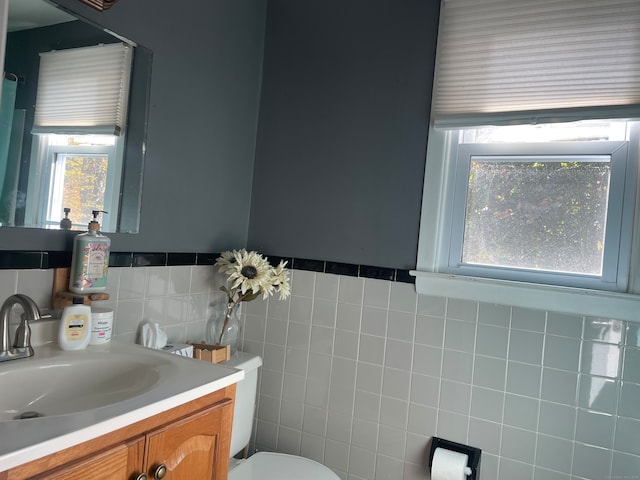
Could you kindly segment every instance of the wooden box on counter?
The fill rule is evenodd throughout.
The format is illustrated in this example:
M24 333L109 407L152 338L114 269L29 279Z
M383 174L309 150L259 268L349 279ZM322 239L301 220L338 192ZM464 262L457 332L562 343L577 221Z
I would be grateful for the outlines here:
M193 357L197 359L207 361L213 363L221 363L230 360L230 346L228 345L197 343L190 343L194 346L193 353Z

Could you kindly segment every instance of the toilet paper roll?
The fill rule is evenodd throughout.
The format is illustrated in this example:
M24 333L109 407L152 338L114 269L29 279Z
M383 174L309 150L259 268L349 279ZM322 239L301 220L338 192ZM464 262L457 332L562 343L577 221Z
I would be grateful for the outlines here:
M431 480L467 480L467 476L471 474L471 470L467 465L468 455L438 447L434 453L431 472Z

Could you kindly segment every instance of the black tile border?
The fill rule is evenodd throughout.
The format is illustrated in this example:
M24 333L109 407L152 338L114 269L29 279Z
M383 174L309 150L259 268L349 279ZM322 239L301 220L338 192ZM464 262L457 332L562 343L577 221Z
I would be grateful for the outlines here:
M133 254L130 252L110 252L109 261L109 267L132 267L132 262Z
M329 273L339 275L358 277L360 268L358 265L352 264L333 262L327 261L325 265L325 273Z
M50 251L48 252L43 252L42 264L42 268L48 269L53 268L62 268L70 266L72 259L72 253L69 251Z
M415 277L409 274L409 270L405 270L397 269L396 272L395 281L397 282L414 284L415 282Z
M292 268L293 262L293 258L288 257L272 256L266 256L266 258L271 266L273 267L277 267L280 263L281 262L286 262L286 267L288 268Z
M133 253L133 260L132 267L158 266L167 266L167 253Z
M408 274L410 270L309 259L264 255L273 266L277 266L281 261L286 261L289 269L363 278L376 279L405 283L414 284L416 278ZM109 267L178 266L213 265L219 253L159 252L110 252ZM45 269L69 267L71 262L71 252L65 251L34 251L0 250L0 269Z
M186 266L195 265L197 261L197 253L167 253L167 266Z
M213 265L220 254L218 253L196 253L197 256L195 265Z
M375 279L394 281L395 277L395 269L389 268L370 266L360 266L360 277Z
M324 272L325 262L320 260L303 259L293 258L292 267L290 267L297 270L301 270L317 272Z
M0 269L38 269L43 268L43 257L46 252L32 251L0 251Z

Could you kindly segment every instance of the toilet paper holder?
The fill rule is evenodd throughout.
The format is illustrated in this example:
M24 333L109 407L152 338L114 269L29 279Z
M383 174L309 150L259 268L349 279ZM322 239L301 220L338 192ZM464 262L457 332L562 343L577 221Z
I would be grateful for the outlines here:
M481 449L443 439L438 437L432 437L429 453L429 468L431 468L433 463L433 459L436 448L441 448L468 455L467 466L470 468L472 473L467 478L467 480L479 480L479 466L481 454Z

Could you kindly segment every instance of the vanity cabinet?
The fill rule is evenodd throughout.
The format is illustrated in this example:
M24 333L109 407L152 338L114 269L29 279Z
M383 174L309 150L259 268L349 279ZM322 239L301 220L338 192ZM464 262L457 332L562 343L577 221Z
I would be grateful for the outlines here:
M42 480L46 479L67 480L106 479L128 479L131 477L129 463L129 449L127 444L122 444L106 450L97 454L89 456L83 459L42 474L29 477L32 480ZM143 447L144 439L140 438L134 443L139 444Z
M228 450L225 455L226 460L224 469L217 468L215 463L220 461L220 433L223 420L223 408L215 407L183 420L175 422L148 435L144 471L149 474L149 478L166 479L209 479L226 480L229 455ZM162 472L167 472L165 477Z
M42 480L46 479L67 480L155 480L207 479L216 480L225 480L227 476L231 431L235 393L235 384L223 389L149 418L84 443L47 456L0 474L0 480Z

